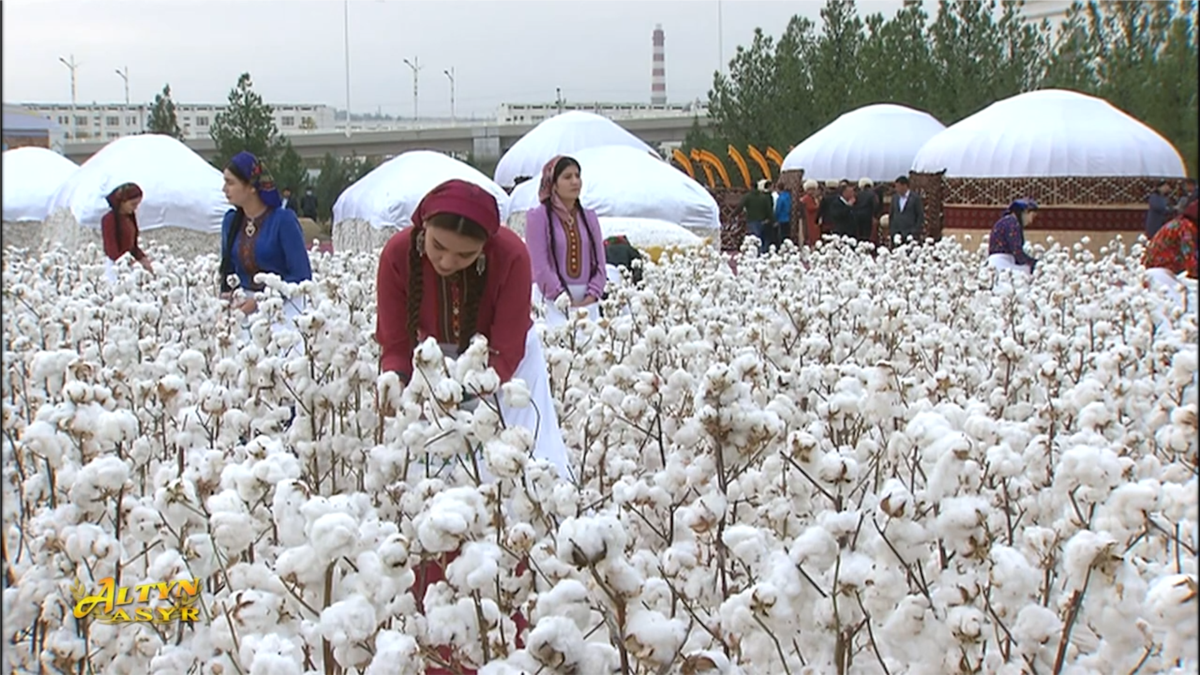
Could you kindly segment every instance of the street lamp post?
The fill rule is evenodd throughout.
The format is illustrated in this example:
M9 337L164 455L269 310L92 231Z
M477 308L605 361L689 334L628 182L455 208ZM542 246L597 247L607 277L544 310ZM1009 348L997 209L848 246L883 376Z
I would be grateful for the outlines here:
M418 78L419 72L422 68L419 64L419 58L415 56L411 63L407 58L403 59L403 63L411 69L413 74L414 119L414 123L419 117L419 97Z
M130 102L128 71L128 67L126 66L122 69L116 69L115 71L122 79L124 83L125 104L121 116L121 122L118 126L119 129L123 129L128 121Z
M444 73L449 80L450 84L450 104L452 123L456 123L455 102L455 82L454 67L452 67L448 70L444 70Z
M75 60L72 53L69 61L59 56L59 60L69 69L71 78L71 102L72 140L78 140L77 107L77 69L80 65Z
M351 112L350 108L351 102L350 67L350 45L348 15L349 0L344 0L344 45L345 75L346 117L345 135L349 138L351 135Z

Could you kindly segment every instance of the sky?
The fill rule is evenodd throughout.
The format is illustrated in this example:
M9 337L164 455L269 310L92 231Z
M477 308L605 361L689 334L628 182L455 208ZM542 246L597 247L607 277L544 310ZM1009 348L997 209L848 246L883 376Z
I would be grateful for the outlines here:
M450 82L443 71L454 68L457 115L492 117L502 102L553 103L558 87L566 101L650 102L651 36L657 22L665 31L668 101L682 103L705 98L720 61L720 45L728 61L738 44L749 45L756 26L777 37L795 13L818 19L823 0L678 0L634 1L570 0L348 0L134 0L7 0L3 1L3 98L6 103L71 102L70 69L59 60L75 58L79 103L124 101L124 82L116 71L128 68L130 102L150 102L167 82L177 103L223 103L241 72L251 72L255 90L269 103L314 103L346 108L345 19L348 8L350 47L350 100L353 111L413 116L413 75L404 58L420 65L418 101L420 116L450 116ZM894 14L901 0L858 0L859 12Z

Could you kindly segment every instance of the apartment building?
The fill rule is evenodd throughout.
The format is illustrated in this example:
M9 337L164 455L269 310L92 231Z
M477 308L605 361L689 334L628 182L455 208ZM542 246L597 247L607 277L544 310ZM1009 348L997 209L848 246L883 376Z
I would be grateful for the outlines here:
M145 132L153 106L147 104L96 103L73 105L69 103L28 103L21 106L26 109L55 121L64 132L67 141L105 141ZM335 112L332 106L313 104L272 104L275 122L281 133L286 134L335 128ZM228 105L175 103L176 116L185 138L207 137L218 114L226 109Z

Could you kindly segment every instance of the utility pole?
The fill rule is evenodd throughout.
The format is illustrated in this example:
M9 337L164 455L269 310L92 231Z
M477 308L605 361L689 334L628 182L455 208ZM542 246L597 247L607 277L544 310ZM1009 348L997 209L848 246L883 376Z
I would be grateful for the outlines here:
M345 134L348 139L351 135L351 112L350 108L351 100L350 95L351 91L350 80L350 43L349 34L348 11L349 4L348 0L344 0L344 40L345 80L346 112L346 121Z
M454 67L452 67L448 70L444 70L444 73L450 81L450 103L452 123L456 123L455 102L455 82Z
M560 114L563 112L563 100L561 94L561 88L556 86L556 101L557 113Z
M419 99L418 78L421 68L418 57L414 57L411 63L407 58L403 59L404 64L408 66L412 71L413 75L414 123L419 117Z
M80 64L75 61L72 53L69 61L59 56L59 60L69 69L71 78L71 106L72 128L72 140L78 140L77 109L77 70Z
M723 47L723 33L722 0L717 0L717 15L718 31L719 73L724 74L726 65L725 63Z

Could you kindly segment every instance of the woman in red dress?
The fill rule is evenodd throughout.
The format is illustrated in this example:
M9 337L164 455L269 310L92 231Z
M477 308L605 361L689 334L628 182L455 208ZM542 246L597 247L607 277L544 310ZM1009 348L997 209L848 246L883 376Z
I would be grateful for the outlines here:
M138 246L139 231L136 212L143 198L143 192L137 184L130 182L118 186L107 195L106 200L111 210L102 217L101 230L105 254L108 259L106 263L106 277L115 282L115 272L114 263L127 253L149 272L153 273L152 259Z

